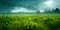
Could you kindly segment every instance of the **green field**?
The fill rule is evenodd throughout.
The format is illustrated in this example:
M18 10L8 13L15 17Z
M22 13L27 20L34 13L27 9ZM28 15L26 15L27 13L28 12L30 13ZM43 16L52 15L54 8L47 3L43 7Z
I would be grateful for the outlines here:
M0 30L60 30L60 14L1 14L0 17Z

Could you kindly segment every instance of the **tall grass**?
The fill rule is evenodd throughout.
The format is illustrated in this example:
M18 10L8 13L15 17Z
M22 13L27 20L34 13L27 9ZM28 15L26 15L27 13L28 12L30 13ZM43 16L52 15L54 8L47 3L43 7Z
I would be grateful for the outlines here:
M9 15L0 15L0 30L60 30L60 16L58 15L51 15L53 14L46 15L42 15L38 14L40 15L31 15L27 16L23 15L13 15L15 16Z

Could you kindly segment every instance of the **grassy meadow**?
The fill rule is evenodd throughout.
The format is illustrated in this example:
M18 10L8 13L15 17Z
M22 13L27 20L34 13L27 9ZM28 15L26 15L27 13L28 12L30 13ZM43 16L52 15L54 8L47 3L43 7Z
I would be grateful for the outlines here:
M0 30L60 30L60 14L0 14Z

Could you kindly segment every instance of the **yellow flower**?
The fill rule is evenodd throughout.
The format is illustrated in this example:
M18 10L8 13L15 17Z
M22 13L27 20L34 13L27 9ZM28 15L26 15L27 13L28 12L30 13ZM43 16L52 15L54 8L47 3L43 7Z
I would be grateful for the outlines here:
M15 22L18 22L16 19Z
M33 22L30 22L30 24L33 24Z
M38 25L36 23L33 24Z
M29 26L26 28L29 29Z
M33 18L28 18L30 20Z

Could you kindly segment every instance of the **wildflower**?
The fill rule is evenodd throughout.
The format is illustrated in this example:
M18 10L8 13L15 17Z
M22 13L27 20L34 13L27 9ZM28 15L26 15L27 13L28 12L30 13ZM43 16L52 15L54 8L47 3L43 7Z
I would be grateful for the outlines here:
M29 29L29 26L26 28Z
M38 25L36 23L33 24Z
M8 24L8 22L5 23Z
M30 20L33 18L28 18Z
M14 22L19 22L17 20Z

